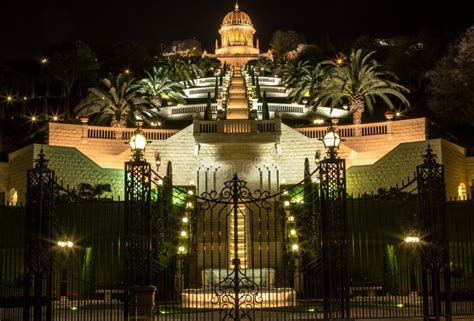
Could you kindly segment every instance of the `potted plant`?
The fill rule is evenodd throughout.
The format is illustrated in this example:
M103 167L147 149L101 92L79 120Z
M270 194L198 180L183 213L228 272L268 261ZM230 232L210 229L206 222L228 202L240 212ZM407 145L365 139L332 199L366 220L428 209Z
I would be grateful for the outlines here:
M395 114L394 112L389 110L390 111L386 111L384 114L387 120L388 121L392 120L394 118Z

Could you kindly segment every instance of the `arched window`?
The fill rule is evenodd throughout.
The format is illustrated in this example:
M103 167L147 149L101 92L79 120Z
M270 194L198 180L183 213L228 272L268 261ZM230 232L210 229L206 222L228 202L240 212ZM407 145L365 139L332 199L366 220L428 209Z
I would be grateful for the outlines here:
M458 187L458 199L462 200L466 200L467 198L467 194L466 185L464 183L460 183Z

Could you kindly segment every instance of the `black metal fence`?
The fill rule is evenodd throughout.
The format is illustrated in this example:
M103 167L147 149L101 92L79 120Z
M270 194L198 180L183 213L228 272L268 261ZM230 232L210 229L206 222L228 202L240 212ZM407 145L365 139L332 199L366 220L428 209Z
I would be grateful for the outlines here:
M124 209L123 202L108 200L78 201L64 201L58 200L55 209L56 220L54 238L47 241L51 244L53 251L51 258L52 265L51 274L51 311L53 320L123 320L124 289L123 285L124 247L123 239L124 223ZM0 228L0 320L34 320L34 293L25 296L25 222L26 211L24 207L0 207L0 217L2 221ZM41 280L43 284L40 304L41 320L46 320L46 308L49 303L45 275Z
M417 201L412 195L399 198L357 198L348 200L348 260L351 318L419 317L423 315L421 300L421 280L420 261L416 244L404 242L410 231L410 222L417 210ZM53 314L55 320L123 320L124 212L123 202L110 201L65 202L57 204L56 213L63 226L64 240L72 240L74 247L68 248L56 247L57 252L53 259ZM451 292L453 315L474 315L474 235L473 200L453 200L447 202L448 232L452 286ZM24 295L24 207L0 207L1 226L0 237L0 320L23 320L23 311L26 299ZM177 320L210 316L209 310L181 306L182 292L185 288L193 288L189 282L193 280L201 280L201 274L191 272L189 263L180 262L178 254L178 220L174 219L175 229L168 229L170 243L155 266L154 282L158 286L156 315L160 319ZM319 277L321 269L311 252L301 257L302 283L295 306L265 311L262 316L299 316L305 319L321 316L322 306L322 292ZM293 271L285 268L284 272L290 284L294 286ZM203 235L204 231L200 229L188 238L190 243ZM175 199L176 214L184 212L184 199L181 208ZM201 248L203 254L219 249ZM206 223L220 224L209 216ZM186 276L180 280L180 272ZM169 221L164 226L172 226ZM305 247L303 238L300 242ZM60 240L50 240L55 243Z
M329 222L337 227L343 226L334 239L323 235L321 224L321 192L320 185L325 173L305 171L305 180L295 185L282 187L280 193L274 195L261 191L251 191L236 177L221 191L198 195L193 186L173 186L171 168L164 179L150 172L150 189L138 189L150 194L150 232L149 263L140 268L143 278L156 287L154 320L233 320L240 316L247 320L312 320L324 318L329 303L323 299L329 297L332 316L345 315L340 311L347 308L348 316L355 319L414 317L426 316L439 307L441 314L474 315L474 240L472 235L474 200L451 200L444 204L447 217L446 230L449 252L448 273L435 276L427 266L426 235L420 234L420 202L413 180L400 188L377 195L344 198L344 222ZM128 320L130 313L130 266L127 260L127 219L125 202L106 199L84 199L56 184L50 229L40 240L51 249L47 257L48 273L35 273L26 262L37 256L25 249L31 249L31 227L27 224L25 207L0 207L0 320L37 321L66 320ZM346 285L335 285L329 294L325 292L323 251L326 240L334 242L344 259L328 262L344 262L344 269L333 269L339 273L345 273ZM435 289L438 296L435 306L433 296L423 297ZM451 287L444 286L447 276Z

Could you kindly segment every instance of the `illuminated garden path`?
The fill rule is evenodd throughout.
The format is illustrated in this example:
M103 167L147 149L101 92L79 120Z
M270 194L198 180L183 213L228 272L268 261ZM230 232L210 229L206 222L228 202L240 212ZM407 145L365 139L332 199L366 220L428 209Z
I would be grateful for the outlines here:
M229 98L229 102L227 108L227 119L248 119L249 110L247 100L245 96L245 92L244 79L241 73L240 67L235 67L233 76L231 80Z

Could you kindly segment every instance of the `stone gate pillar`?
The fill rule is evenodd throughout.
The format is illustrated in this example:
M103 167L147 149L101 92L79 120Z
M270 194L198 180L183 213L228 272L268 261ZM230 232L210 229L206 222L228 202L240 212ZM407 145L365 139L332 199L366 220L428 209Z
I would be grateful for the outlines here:
M131 140L133 156L132 160L125 163L125 218L126 264L125 268L126 276L126 290L129 300L125 306L125 317L129 317L133 320L146 320L147 310L144 306L149 305L150 299L150 294L154 299L154 292L153 287L150 287L151 281L151 249L152 245L151 230L151 164L144 159L143 155L146 145L146 139L138 128ZM137 146L142 144L145 146Z
M33 307L33 321L48 321L52 320L52 269L53 247L53 230L54 194L54 185L55 173L47 167L48 159L47 161L42 148L40 153L35 161L34 169L28 170L27 177L26 211L25 224L26 239L25 250L25 267L24 290L23 296L25 301L23 315L23 320L31 320L30 314ZM47 303L42 302L45 298Z
M423 164L417 166L417 181L419 208L419 215L418 220L419 228L420 244L419 248L421 257L423 310L424 320L440 320L444 310L444 315L447 320L451 320L451 286L449 262L449 248L446 225L446 197L444 175L444 166L436 162L435 153L434 155L429 144L427 150L423 156L424 160ZM444 301L445 306L442 310L442 301ZM444 299L442 297L442 287L444 294ZM443 287L440 285L444 283Z
M337 319L345 319L349 318L349 293L347 269L346 246L346 173L345 160L337 157L337 150L340 139L333 127L329 127L328 133L323 141L328 149L327 157L320 162L320 235L322 255L323 306L324 320ZM326 144L332 139L333 140L331 145Z

